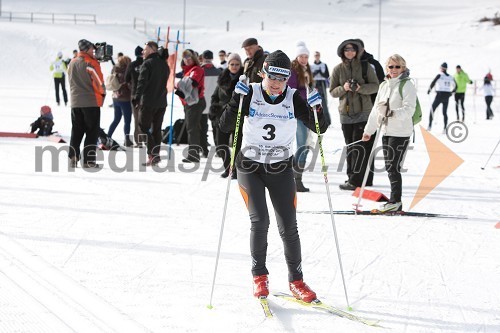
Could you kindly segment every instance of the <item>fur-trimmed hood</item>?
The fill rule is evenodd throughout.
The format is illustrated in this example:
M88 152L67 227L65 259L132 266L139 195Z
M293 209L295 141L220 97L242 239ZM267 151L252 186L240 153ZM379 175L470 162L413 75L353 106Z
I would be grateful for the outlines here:
M337 53L337 54L343 61L347 58L345 58L343 50L346 45L349 44L355 45L357 48L356 59L360 60L361 56L364 52L364 48L360 42L358 40L354 39L349 39L344 41L338 46Z

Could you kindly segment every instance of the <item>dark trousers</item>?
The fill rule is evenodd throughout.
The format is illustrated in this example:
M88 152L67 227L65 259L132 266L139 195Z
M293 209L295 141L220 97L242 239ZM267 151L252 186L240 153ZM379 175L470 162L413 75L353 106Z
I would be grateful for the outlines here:
M487 106L486 115L486 119L489 119L493 117L493 112L491 108L491 104L493 100L493 96L485 96L485 101Z
M132 113L132 109L130 101L121 101L113 100L114 112L114 119L110 125L108 132L108 137L112 137L113 134L123 115L124 121L124 133L126 138L130 133L130 128Z
M251 223L250 248L252 259L252 272L253 276L269 274L266 264L268 230L270 222L266 199L265 189L267 188L275 212L279 233L283 243L285 258L287 264L289 281L294 281L302 278L301 261L301 248L297 225L295 199L296 195L293 171L290 166L279 172L268 172L260 168L249 172L238 168L238 179L239 187L248 209Z
M457 120L460 120L459 113L459 105L461 106L462 110L462 121L464 121L465 114L464 101L465 97L465 93L455 93L456 110Z
M185 110L185 118L186 128L188 136L188 142L189 146L188 153L188 159L197 161L200 159L199 155L199 151L201 143L200 133L201 131L201 127L200 125L202 113L206 106L205 98L200 98L197 104L191 105L185 105L184 112Z
M346 153L347 175L351 184L358 187L361 187L366 170L371 150L373 146L376 134L371 136L369 141L358 143L347 147ZM362 123L350 124L342 124L342 129L346 145L361 139L363 134L366 122L360 122ZM373 181L373 161L367 179L367 185L372 185Z
M165 107L161 108L157 108L151 107L143 106L139 111L139 127L142 133L145 133L147 136L147 151L148 155L159 158L160 148L162 138L162 134L161 132L163 120L166 109Z
M217 138L216 140L217 144L216 148L217 154L221 157L223 161L223 165L225 170L229 170L230 162L230 151L229 147L233 147L234 133L226 133L220 130L218 123L218 118L216 124L216 132ZM241 149L242 139L242 121L240 124L240 128L238 132L238 136L234 156L237 156ZM230 139L233 135L233 140Z
M435 99L431 107L431 110L429 120L429 128L433 127L432 126L433 116L436 109L441 103L442 105L443 114L444 120L444 129L446 129L448 121L447 110L450 95L452 94L449 92L437 92Z
M141 134L143 134L140 129L139 124L139 110L132 102L132 110L134 121L134 134L133 134L136 145L139 145L140 143Z
M385 167L388 174L391 189L390 202L401 202L402 190L401 164L407 149L410 139L409 137L401 137L383 136L382 139L384 159L385 161Z
M71 118L72 124L70 144L69 157L70 159L76 157L79 161L81 157L80 151L80 147L84 134L85 136L83 155L83 163L95 162L98 136L100 128L100 107L89 107L85 108L71 108Z
M200 120L200 142L201 150L204 155L208 155L208 114L204 114L202 113Z
M65 75L63 74L62 78L54 78L55 90L56 101L58 105L60 104L59 87L60 85L63 93L63 97L65 105L66 105L68 101L66 89L65 84Z

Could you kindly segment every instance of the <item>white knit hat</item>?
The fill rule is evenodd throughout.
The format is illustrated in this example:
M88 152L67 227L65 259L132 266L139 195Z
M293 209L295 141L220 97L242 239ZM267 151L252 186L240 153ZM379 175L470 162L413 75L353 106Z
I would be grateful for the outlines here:
M301 55L308 55L309 57L309 51L306 46L306 45L303 41L299 41L298 43L297 41L296 56L297 57Z

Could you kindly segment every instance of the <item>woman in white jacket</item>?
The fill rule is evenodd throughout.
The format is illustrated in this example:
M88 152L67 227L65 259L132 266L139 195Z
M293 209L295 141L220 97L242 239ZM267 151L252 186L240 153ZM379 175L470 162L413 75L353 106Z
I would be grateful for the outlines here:
M491 106L493 99L494 94L495 96L495 90L492 84L491 85L491 81L490 77L486 76L484 79L484 83L482 87L480 89L483 91L487 108L486 113L486 119L488 120L492 119L494 115Z
M387 59L386 64L387 79L381 84L367 123L364 129L363 141L368 141L373 134L377 131L378 127L382 124L381 132L385 165L390 182L391 190L390 200L380 208L380 212L399 211L403 210L401 201L402 191L401 163L406 152L413 130L413 124L412 117L415 111L416 103L416 89L409 77L409 70L407 69L405 60L398 54L394 54Z

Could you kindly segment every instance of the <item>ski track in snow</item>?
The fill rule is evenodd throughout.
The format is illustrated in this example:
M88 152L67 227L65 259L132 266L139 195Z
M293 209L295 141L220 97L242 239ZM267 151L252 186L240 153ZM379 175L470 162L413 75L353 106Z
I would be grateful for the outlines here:
M263 319L262 310L252 295L249 247L249 218L236 183L232 180L212 310L207 309L227 181L219 178L219 171L209 172L207 181L202 181L206 160L191 174L178 170L184 146L175 146L176 173L139 172L140 151L132 149L134 172L113 172L109 152L104 152L104 169L94 174L83 171L67 172L67 158L60 158L58 171L35 172L34 146L63 146L46 140L0 138L0 332L7 332L266 332L312 332L325 331L370 333L382 330L270 298L274 319ZM500 232L492 227L500 218L500 192L498 150L485 170L480 170L498 139L500 97L493 100L494 120L484 121L484 96L469 85L465 102L469 136L463 143L453 144L439 130L444 125L440 108L436 112L432 134L466 161L413 209L417 211L467 215L467 220L420 218L334 216L350 304L359 316L381 320L381 325L396 333L500 333L500 256ZM78 3L50 0L43 2L29 0L3 3L2 11L98 12L99 25L47 24L0 21L0 42L8 46L0 55L0 130L26 132L43 104L52 106L57 130L68 142L71 126L69 108L56 106L48 65L58 50L69 56L79 38L108 42L129 56L135 47L154 37L130 29L131 14L151 18L152 26L171 24L174 31L182 25L181 4L151 1L157 8L152 14L150 4L113 0ZM338 62L337 45L355 32L376 57L377 46L378 0L357 0L315 4L316 12L303 11L303 2L290 0L285 9L280 2L259 1L231 5L192 0L188 2L187 40L195 51L226 49L244 55L240 47L242 39L255 35L266 50L281 49L293 56L297 39L305 41L311 53L318 49L331 71ZM498 7L495 1L479 0L473 3L453 0L415 2L384 0L380 63L390 54L399 53L406 59L417 82L425 128L434 93L425 94L442 61L447 61L451 72L459 62L478 85L490 67L495 78L500 74L498 28L476 22L479 17L494 15ZM298 214L305 279L324 302L344 308L345 300L330 216ZM349 209L355 198L337 188L345 179L345 170L338 171L343 140L337 116L338 99L329 97L328 103L334 122L323 138L333 209ZM409 169L403 176L403 203L408 208L429 162L426 147L417 125L416 140L404 163ZM273 210L269 206L271 223L269 230L268 263L271 292L288 291L286 266ZM328 210L325 187L317 158L315 171L304 174L304 182L312 192L298 194L299 210ZM106 130L114 116L109 93L101 113L101 125ZM387 173L376 173L373 190L389 193ZM174 101L172 121L184 116L178 98ZM113 135L118 142L123 142L122 122ZM455 119L454 100L450 100L448 111L450 121ZM122 152L116 155L118 167L129 158ZM261 17L267 30L261 31L254 17ZM222 23L231 18L231 31L226 32ZM110 63L102 64L105 76L111 71ZM169 105L163 126L171 122ZM364 201L367 210L378 205Z

